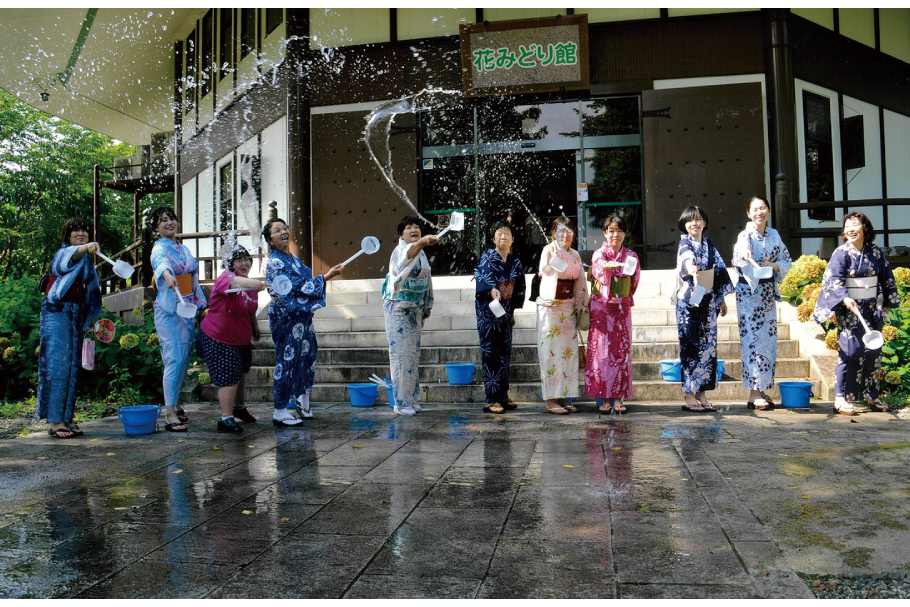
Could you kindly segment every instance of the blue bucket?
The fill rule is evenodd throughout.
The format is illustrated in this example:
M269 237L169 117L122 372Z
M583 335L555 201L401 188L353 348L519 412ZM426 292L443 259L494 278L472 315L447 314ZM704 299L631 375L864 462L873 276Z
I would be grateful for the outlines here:
M450 385L468 385L472 383L475 370L475 363L448 363L446 366L448 381Z
M720 382L724 373L724 361L722 360L718 360L717 363L717 381Z
M378 388L377 384L371 383L360 383L356 384L347 384L351 405L355 407L373 407L378 397Z
M385 378L386 385L387 395L389 399L389 405L391 409L396 405L394 388L391 377Z
M669 382L681 382L681 364L680 359L674 359L672 360L664 360L660 361L660 372L664 381Z
M795 382L782 382L778 384L781 397L781 404L786 408L809 408L809 398L815 395L812 391L812 382L800 381Z
M161 407L153 405L136 405L132 406L121 407L117 412L118 417L122 422L124 426L125 434L129 436L150 434L156 431L156 423L161 411Z

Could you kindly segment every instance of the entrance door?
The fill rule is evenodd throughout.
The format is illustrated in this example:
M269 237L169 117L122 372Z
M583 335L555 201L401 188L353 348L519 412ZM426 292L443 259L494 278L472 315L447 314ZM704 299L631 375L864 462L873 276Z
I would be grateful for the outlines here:
M729 266L735 239L748 220L746 213L748 200L754 195L766 196L764 127L761 88L759 83L740 84L651 91L643 92L642 100L646 229L650 268L674 268L680 233L676 222L686 206L696 205L705 210L710 221L706 233Z

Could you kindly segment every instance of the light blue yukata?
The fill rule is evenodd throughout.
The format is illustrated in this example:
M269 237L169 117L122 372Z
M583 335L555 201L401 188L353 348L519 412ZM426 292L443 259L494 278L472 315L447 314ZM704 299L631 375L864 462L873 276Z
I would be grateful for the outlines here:
M277 249L271 249L266 274L266 282L272 284L277 276L286 276L290 281L293 288L284 296L270 289L269 325L275 346L276 362L273 378L274 409L278 410L293 406L294 401L303 399L312 392L315 378L317 351L318 347L312 313L326 305L326 288L324 275L313 277L311 269L295 256Z
M37 397L38 401L37 419L47 419L48 424L69 423L73 421L75 411L76 387L81 364L81 350L82 334L96 319L102 309L99 283L91 255L87 254L77 261L73 261L73 256L79 247L64 244L55 253L49 272L58 277L48 291L47 296L42 302L40 313L40 342ZM61 300L74 298L72 294L67 295L77 282L85 283L86 290L81 302L70 302Z
M159 339L162 359L164 363L163 384L165 406L174 406L178 404L180 392L185 379L195 335L195 318L184 318L176 314L176 307L179 301L174 291L168 287L163 277L164 270L169 270L174 277L185 274L192 274L193 293L181 293L187 303L195 305L198 309L205 308L207 304L197 276L198 263L187 247L167 238L161 237L154 244L151 254L151 260L157 291L157 295L154 305L155 324Z
M758 232L754 223L750 221L740 234L734 247L733 262L739 274L739 280L736 286L736 296L739 332L741 338L742 382L745 389L763 391L773 388L776 364L778 335L776 302L781 301L778 284L788 272L792 262L787 248L776 230L766 226L764 234ZM758 265L770 262L778 264L780 270L767 279L755 279L754 274L755 267L749 262L742 260L742 255L748 250Z
M424 250L410 260L406 255L412 244L400 239L391 256L388 275L382 289L386 333L388 338L391 374L396 403L400 407L408 407L420 401L419 386L420 335L426 314L432 309L434 302L430 266Z
M707 237L703 237L701 243L688 234L682 234L678 250L676 272L684 283L677 296L676 313L680 351L682 383L683 392L696 394L715 389L717 382L717 322L724 296L735 291L721 256ZM694 285L694 277L685 273L684 268L689 259L694 260L699 272L713 268L715 273L713 289L704 295L699 305L690 304Z

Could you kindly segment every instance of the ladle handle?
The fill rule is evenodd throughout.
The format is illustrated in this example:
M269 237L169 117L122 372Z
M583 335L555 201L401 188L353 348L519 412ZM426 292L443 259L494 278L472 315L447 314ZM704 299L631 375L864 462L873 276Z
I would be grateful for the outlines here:
M105 255L99 251L98 256L111 265L115 265L115 261Z
M757 268L761 268L753 258L748 259L748 260L751 264Z
M365 252L362 248L361 250L340 264L346 266Z
M437 238L440 238L453 228L452 227L451 225L450 225L437 234Z
M173 290L174 290L177 296L181 303L185 303L185 301L182 294L180 293L179 289L180 288L175 286Z
M871 332L865 320L860 313L855 316L857 316L860 322L864 328L866 334L870 333Z

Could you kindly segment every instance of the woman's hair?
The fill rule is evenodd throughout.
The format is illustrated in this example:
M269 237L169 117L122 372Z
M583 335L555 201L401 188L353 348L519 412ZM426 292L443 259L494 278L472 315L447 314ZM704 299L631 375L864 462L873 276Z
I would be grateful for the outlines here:
M747 210L750 210L753 202L757 200L762 202L769 211L771 210L770 204L769 204L768 200L761 196L755 195L750 198L748 203Z
M551 236L555 236L557 230L559 225L563 225L574 232L575 230L575 223L568 217L563 215L554 219L551 224L550 231Z
M180 222L174 210L170 207L162 206L151 211L149 215L149 226L152 231L157 231L157 228L161 221L166 217L172 218L174 220Z
M605 218L603 225L603 232L606 232L609 227L610 226L615 224L619 230L624 232L628 232L627 225L623 218L619 215L615 213L612 213Z
M697 206L691 205L684 210L678 221L678 227L681 233L686 234L686 223L700 217L705 223L705 228L707 228L709 222L708 217L704 210Z
M842 242L846 242L846 238L844 235L844 227L848 219L856 219L861 222L863 229L863 243L872 243L875 236L875 232L870 219L864 214L860 212L852 212L844 216L842 223Z
M248 251L241 245L235 244L232 250L228 265L228 269L233 272L234 270L233 265L235 261L242 260L248 260L252 263L252 257Z
M400 237L403 232L408 225L415 225L420 226L420 220L417 216L407 215L402 218L398 223L397 228L397 235Z
M71 218L64 223L61 231L62 237L62 242L69 245L72 232L81 230L86 231L89 235L89 241L91 241L93 237L93 228L84 220L80 218Z
M273 224L280 223L287 224L282 218L273 217L268 220L264 225L261 234L262 237L265 241L270 251L271 249L271 228Z
M514 229L512 225L509 221L505 220L500 220L493 224L490 232L491 236L495 236L497 231L504 228L509 230L514 238Z

